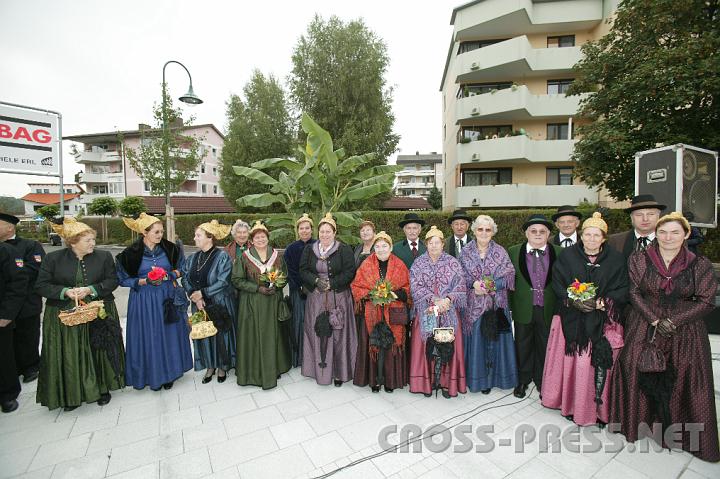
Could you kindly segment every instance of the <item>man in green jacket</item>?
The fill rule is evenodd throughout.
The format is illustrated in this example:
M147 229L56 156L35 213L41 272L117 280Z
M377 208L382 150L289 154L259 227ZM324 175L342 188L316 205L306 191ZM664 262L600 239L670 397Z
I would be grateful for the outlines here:
M422 228L426 222L415 213L407 213L399 224L405 234L406 238L398 242L394 243L392 252L403 261L409 270L416 258L426 252L426 247L419 237Z
M527 241L509 248L508 253L516 271L514 291L510 291L509 300L515 331L515 343L517 358L519 383L514 392L514 396L520 398L525 397L528 384L533 381L541 395L542 379L550 324L555 308L556 299L552 288L551 277L552 268L561 248L547 242L553 225L544 215L531 215L523 226Z

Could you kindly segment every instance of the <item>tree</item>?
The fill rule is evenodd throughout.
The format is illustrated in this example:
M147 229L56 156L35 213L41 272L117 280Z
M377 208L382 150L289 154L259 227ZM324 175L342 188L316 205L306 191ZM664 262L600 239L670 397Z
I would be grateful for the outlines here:
M50 221L59 215L59 206L54 204L50 205L46 205L36 210L36 213L40 215L47 220Z
M238 205L264 208L277 203L289 214L273 217L268 222L271 227L280 227L271 231L271 239L293 230L295 217L306 212L312 215L316 225L325 212L333 213L340 229L359 225L360 217L354 213L348 213L353 202L366 202L370 199L391 190L395 175L403 167L395 165L372 166L373 153L346 157L342 149L334 150L331 135L322 128L307 114L303 114L301 124L308 140L304 147L298 146L297 151L304 161L282 158L273 158L254 162L249 167L235 166L234 171L266 186L266 193L245 195L238 200ZM276 180L264 172L274 168L283 168ZM354 242L354 237L345 234L341 229L338 233L343 241Z
M345 23L334 15L326 22L317 14L308 27L306 35L301 36L293 51L292 60L293 66L289 81L291 97L297 109L306 113L331 133L335 146L344 150L350 157L372 152L375 156L370 166L384 165L391 154L396 151L400 136L393 133L394 117L392 110L392 88L386 86L385 76L389 61L386 44L359 19Z
M140 129L140 146L136 148L128 147L121 134L119 137L130 165L144 181L149 184L151 196L164 196L167 215L170 205L170 194L178 192L182 184L187 180L197 178L199 166L205 153L201 146L202 137L195 137L183 134L193 121L192 117L183 122L181 109L175 109L163 83L161 103L153 106L153 114L155 128ZM174 221L168 216L166 223L166 232L169 238L174 235Z
M95 215L102 215L103 219L102 223L103 225L103 240L107 242L107 223L106 216L115 214L118 208L118 204L117 201L109 197L97 197L88 206L88 213Z
M24 202L21 200L13 197L5 196L0 196L0 211L11 214L16 215L20 214L24 214L25 211L24 206Z
M118 204L118 208L120 212L123 216L129 216L134 217L138 216L141 212L147 212L147 207L144 201L141 197L135 196L129 196L121 200Z
M580 115L594 121L577 129L580 138L575 147L576 175L591 186L604 186L616 199L628 199L634 192L634 153L664 145L683 143L713 149L720 147L720 35L719 0L626 0L620 4L610 32L597 41L587 43L582 47L583 58L575 67L578 77L568 90L568 95L592 92L581 104Z
M220 185L226 197L233 203L243 195L267 191L262 185L244 177L236 175L233 170L234 166L248 166L252 163L264 158L285 157L290 156L293 150L293 124L286 103L286 95L280 83L271 75L265 76L256 69L243 90L244 99L233 94L227 104L227 134L222 152L220 175ZM267 172L276 179L280 170L276 169Z
M442 194L440 190L434 185L431 189L427 200L433 209L437 210L442 208Z

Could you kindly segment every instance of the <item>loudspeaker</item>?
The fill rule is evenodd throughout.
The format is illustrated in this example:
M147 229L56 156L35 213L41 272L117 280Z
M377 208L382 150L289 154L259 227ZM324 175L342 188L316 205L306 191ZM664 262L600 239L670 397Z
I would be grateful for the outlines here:
M668 205L663 214L675 211L682 212L694 227L717 228L717 216L718 152L682 144L669 146L636 153L635 158L635 194L652 194L659 203Z

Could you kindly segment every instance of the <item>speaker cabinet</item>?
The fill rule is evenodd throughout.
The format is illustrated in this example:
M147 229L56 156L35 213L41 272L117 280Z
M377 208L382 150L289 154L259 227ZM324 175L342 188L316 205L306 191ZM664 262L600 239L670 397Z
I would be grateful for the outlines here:
M652 194L658 202L668 206L663 214L675 211L683 212L693 226L708 228L717 228L717 218L718 152L682 144L635 153L635 194Z

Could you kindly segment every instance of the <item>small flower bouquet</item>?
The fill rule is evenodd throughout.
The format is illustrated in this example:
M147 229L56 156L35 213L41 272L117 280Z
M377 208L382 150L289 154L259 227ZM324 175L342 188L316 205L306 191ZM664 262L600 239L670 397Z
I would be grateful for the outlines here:
M481 289L483 289L487 294L493 296L496 292L497 288L493 277L488 275L484 275L480 281L481 285Z
M167 275L167 272L161 267L153 266L150 272L148 273L147 278L148 282L156 286L160 285Z
M198 323L205 321L205 315L204 311L198 311L194 313L188 318L188 325L191 326Z
M569 299L574 300L584 301L589 300L595 298L597 290L596 286L592 283L582 283L576 278L572 284L567 288L567 291Z
M389 281L385 280L378 280L372 290L368 294L371 300L374 305L384 305L389 304L393 301L397 299L397 295L393 291L392 285Z
M273 268L268 271L264 273L259 276L259 280L267 284L268 288L269 287L283 288L287 283L287 277L282 271L275 268Z

